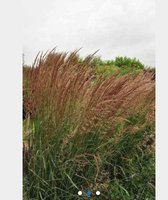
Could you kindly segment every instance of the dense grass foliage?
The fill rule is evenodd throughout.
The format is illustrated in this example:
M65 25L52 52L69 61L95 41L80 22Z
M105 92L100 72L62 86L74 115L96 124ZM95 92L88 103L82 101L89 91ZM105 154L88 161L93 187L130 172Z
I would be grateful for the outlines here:
M95 64L93 67L93 58L89 57L79 63L79 57L76 52L69 54L63 53L51 52L47 54L39 56L35 61L32 67L25 67L23 70L23 102L24 116L23 127L24 147L23 151L24 165L24 200L64 200L89 199L85 196L82 198L77 195L78 190L85 192L89 189L95 193L97 189L101 191L101 197L98 199L107 200L111 199L120 200L153 200L155 192L154 143L154 115L155 87L153 75L153 71L143 68L137 73L123 73L117 70L112 73L107 73L107 76L97 74ZM119 64L123 61L118 60ZM123 64L126 65L125 60Z

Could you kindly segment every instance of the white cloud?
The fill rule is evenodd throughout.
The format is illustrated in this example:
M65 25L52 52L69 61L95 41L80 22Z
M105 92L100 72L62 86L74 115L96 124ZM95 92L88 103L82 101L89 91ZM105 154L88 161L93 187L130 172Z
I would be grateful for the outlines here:
M142 0L96 0L92 1L88 0L64 0L60 1L56 0L55 1L51 0L49 5L49 1L37 0L35 5L33 0L25 2L24 48L26 62L31 63L39 50L46 50L57 46L60 51L71 51L83 47L80 54L84 55L92 53L100 48L99 55L106 59L111 59L117 56L123 56L136 57L146 64L154 66L155 54L154 46L155 38L155 0L149 0L148 1Z

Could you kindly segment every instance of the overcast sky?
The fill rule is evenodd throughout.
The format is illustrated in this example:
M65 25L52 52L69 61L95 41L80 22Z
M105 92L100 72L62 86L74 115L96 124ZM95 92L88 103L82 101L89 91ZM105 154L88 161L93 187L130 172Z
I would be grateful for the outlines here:
M58 51L72 51L81 48L80 53L83 56L93 53L97 50L100 49L97 55L100 55L104 59L112 59L118 56L122 56L135 57L141 60L146 65L155 66L155 0L24 0L24 25L23 52L25 55L25 63L28 64L32 63L38 51L45 51L53 48L57 46Z

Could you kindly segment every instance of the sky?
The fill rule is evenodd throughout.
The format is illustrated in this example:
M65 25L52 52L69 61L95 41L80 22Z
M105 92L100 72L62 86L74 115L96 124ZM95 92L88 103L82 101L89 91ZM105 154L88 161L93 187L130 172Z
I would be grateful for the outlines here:
M24 0L23 5L23 49L25 64L31 64L39 51L45 51L50 50L56 47L57 51L63 51L67 52L82 48L79 52L81 56L86 56L93 53L98 50L97 56L101 56L102 59L108 60L113 59L117 56L127 56L132 58L135 57L148 66L155 66L155 0L78 0Z

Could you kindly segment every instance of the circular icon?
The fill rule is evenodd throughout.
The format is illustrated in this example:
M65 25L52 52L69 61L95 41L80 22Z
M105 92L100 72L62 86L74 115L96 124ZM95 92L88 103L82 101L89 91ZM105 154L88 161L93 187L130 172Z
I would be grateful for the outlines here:
M96 195L100 196L98 195L100 195L100 191L96 191Z
M87 193L86 193L88 197L90 197L92 193L91 191L87 191Z
M82 195L82 191L78 191L78 195L81 196Z

